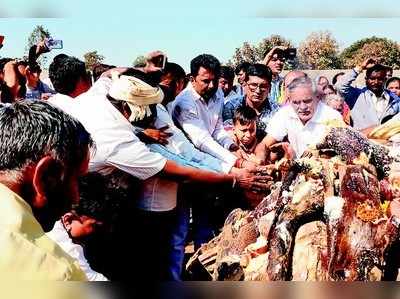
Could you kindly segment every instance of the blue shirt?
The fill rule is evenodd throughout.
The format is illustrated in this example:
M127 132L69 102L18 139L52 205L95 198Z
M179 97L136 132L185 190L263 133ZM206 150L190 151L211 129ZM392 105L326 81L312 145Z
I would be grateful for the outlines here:
M272 102L268 99L266 99L259 115L257 119L257 137L262 139L262 138L266 133L267 126L271 118L274 114L279 108L279 104ZM224 105L223 114L222 113L224 127L233 127L233 117L235 112L238 107L242 105L246 105L246 101L245 96L238 96L230 101Z

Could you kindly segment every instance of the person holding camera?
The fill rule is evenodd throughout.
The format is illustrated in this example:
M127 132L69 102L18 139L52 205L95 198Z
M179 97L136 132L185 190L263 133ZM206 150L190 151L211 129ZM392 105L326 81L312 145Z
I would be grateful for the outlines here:
M285 46L274 46L266 55L262 62L264 64L270 68L272 73L271 90L270 88L269 98L271 102L277 103L281 93L281 86L284 78L280 75L284 68L285 61L288 59L294 59L296 53L295 49L292 49Z

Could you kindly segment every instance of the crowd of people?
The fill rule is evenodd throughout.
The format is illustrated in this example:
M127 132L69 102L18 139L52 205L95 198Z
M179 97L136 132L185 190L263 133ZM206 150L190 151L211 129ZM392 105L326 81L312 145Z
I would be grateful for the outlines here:
M48 69L48 82L40 80L41 68L36 59L48 50L42 42L30 49L27 61L8 58L0 58L0 277L21 279L66 280L166 280L181 281L186 247L190 235L196 249L216 235L229 212L236 207L252 209L262 200L273 182L271 177L259 174L260 167L277 162L283 158L292 159L306 155L309 147L321 141L329 121L343 122L364 133L400 114L400 78L392 77L392 70L371 58L348 72L335 74L331 83L324 75L312 80L304 71L293 70L282 76L286 58L285 47L275 47L266 53L264 60L254 64L243 62L234 69L223 65L211 54L201 54L191 59L189 75L180 65L169 61L159 66L160 58L166 60L166 55L158 50L148 55L145 67L135 68L98 64L89 73L83 61L65 54L55 56ZM351 83L365 71L365 88L356 88Z

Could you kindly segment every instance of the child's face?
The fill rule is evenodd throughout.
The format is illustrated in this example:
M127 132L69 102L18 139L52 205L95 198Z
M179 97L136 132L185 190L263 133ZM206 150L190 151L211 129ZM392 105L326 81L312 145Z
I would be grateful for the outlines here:
M234 128L234 133L237 138L239 142L245 146L249 146L250 145L255 141L256 137L256 123L257 122L253 121L245 125L243 125L238 122L235 123Z

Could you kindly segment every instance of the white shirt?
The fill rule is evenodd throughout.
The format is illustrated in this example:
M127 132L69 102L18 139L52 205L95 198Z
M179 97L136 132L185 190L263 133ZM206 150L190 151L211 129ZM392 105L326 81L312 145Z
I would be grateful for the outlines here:
M87 279L90 281L108 281L108 279L102 274L92 270L86 258L85 259L83 248L78 244L73 243L65 229L60 221L56 221L54 226L52 230L45 234L56 243L68 254L73 258L78 261L80 267L86 275Z
M385 90L381 97L377 98L375 94L371 90L367 90L361 94L351 110L351 114L353 121L355 129L360 130L373 126L377 126L381 124L381 118L384 114L388 106L390 98L389 94Z
M128 173L142 180L150 178L160 172L164 167L167 160L159 154L151 152L134 134L132 125L123 116L109 101L106 97L97 93L87 92L74 99L58 94L50 99L48 101L71 115L80 121L91 135L95 143L96 148L91 157L89 164L89 170L99 172L105 175L109 174L116 168Z
M209 166L214 169L221 169L222 167L222 172L229 173L231 169L232 165L206 153L199 150L191 143L183 132L177 127L175 125L168 111L162 104L157 104L157 118L155 122L155 127L158 128L169 126L168 132L174 133L168 140L169 143L166 146L167 149L175 154L183 156L187 160L201 162Z
M378 97L374 94L373 94L372 98L377 114L377 115L380 119L387 107L390 99L390 97L387 93L383 93L382 96Z
M173 103L172 112L172 116L175 122L179 124L186 133L194 145L199 149L233 166L237 158L228 150L233 141L227 132L223 129L222 114L223 104L224 98L222 90L218 89L216 93L207 103L194 89L190 83L187 87L178 95Z
M319 101L314 114L310 120L304 125L300 120L296 113L293 109L291 105L287 105L278 110L269 123L267 130L268 135L274 138L275 140L280 141L287 135L290 143L296 154L296 157L300 157L303 153L310 145L314 145L321 142L326 133L326 129L327 127L325 123L330 120L342 120L340 113Z
M157 108L157 117L154 124L157 129L168 125L169 129L166 131L174 134L168 138L168 143L165 147L171 152L181 156L189 160L193 160L198 162L202 161L202 163L219 168L222 166L224 172L227 173L230 171L230 165L212 156L202 152L195 148L193 144L189 141L182 131L175 126L168 112L164 106L158 103ZM178 184L174 181L163 178L157 175L142 182L139 199L136 203L137 208L149 211L169 211L176 207L177 201L177 194Z

